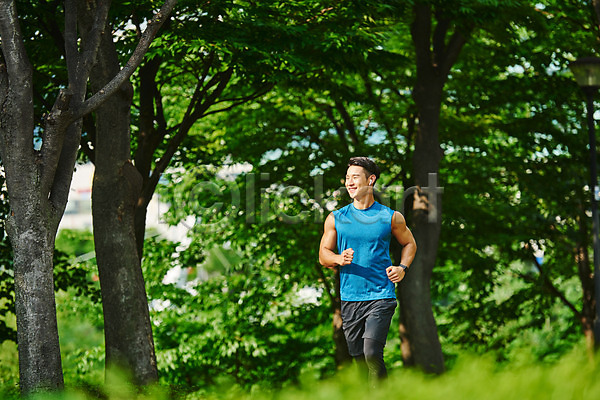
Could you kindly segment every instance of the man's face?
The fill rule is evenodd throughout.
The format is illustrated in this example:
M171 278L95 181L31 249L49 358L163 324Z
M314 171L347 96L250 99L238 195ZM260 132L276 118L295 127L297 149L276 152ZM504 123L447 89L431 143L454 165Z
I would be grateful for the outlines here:
M345 180L345 186L351 198L353 199L362 197L368 193L370 189L369 182L367 177L368 173L363 167L354 165L349 167L348 167Z

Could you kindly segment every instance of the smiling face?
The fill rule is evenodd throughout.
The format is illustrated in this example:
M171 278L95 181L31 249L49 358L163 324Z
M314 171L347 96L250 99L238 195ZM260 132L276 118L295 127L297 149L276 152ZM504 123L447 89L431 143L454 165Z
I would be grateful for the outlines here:
M345 186L351 198L354 199L361 198L370 192L371 188L370 184L375 176L373 175L369 175L368 171L364 168L360 166L353 165L348 167L345 180Z

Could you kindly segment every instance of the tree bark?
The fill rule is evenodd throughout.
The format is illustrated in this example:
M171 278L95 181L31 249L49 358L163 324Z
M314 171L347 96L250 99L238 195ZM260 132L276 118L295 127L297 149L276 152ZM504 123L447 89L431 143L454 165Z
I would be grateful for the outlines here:
M54 293L53 269L54 233L45 226L39 224L39 218L33 218L28 224L30 229L24 229L25 220L11 222L11 241L14 253L15 293L15 306L17 321L17 338L19 355L20 387L25 394L37 390L55 390L63 387L63 379ZM22 215L15 206L12 210L17 220ZM25 213L40 211L28 206Z
M416 365L428 372L439 373L444 372L444 360L432 308L430 289L432 272L435 265L441 229L441 213L440 202L437 198L436 187L428 183L429 173L437 174L441 157L438 134L439 106L441 100L438 87L429 87L418 80L414 93L419 111L419 121L413 158L413 172L416 186L422 189L415 192L410 217L410 226L419 249L409 272L399 286L401 332L405 332L401 338L410 349L409 357L405 357L405 364ZM439 207L432 207L435 202Z
M148 304L135 237L134 221L136 202L140 194L142 179L130 160L130 112L133 94L132 84L125 82L108 102L99 107L96 113L95 171L93 180L92 203L94 238L103 304L106 357L107 369L115 365L128 370L137 384L145 384L156 381L158 377ZM120 69L117 53L110 34L111 30L108 26L103 35L97 61L90 78L91 88L97 92L118 73Z

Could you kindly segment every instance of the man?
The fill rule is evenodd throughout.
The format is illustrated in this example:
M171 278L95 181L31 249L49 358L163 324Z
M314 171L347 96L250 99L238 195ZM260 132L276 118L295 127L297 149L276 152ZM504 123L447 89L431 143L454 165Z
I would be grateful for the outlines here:
M331 213L326 219L319 251L319 263L328 268L340 267L340 276L341 306L343 329L351 356L358 362L366 361L370 379L387 377L387 372L383 357L383 352L392 317L396 307L395 284L403 279L415 256L417 246L402 214L376 202L373 193L373 187L380 174L379 167L368 157L354 157L349 160L345 181L345 186L353 202L345 207ZM393 266L389 252L390 241L392 234L403 247L400 266Z

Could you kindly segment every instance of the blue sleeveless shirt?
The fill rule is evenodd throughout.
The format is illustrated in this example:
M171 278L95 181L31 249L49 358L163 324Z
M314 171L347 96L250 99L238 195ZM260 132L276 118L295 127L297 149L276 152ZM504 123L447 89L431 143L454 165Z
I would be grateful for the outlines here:
M395 298L395 284L387 278L386 270L392 263L389 252L391 233L391 224L394 211L375 201L368 209L360 210L351 204L333 212L335 219L335 228L337 232L337 248L339 253L349 248L354 250L353 263L340 267L340 289L342 301L362 301Z

